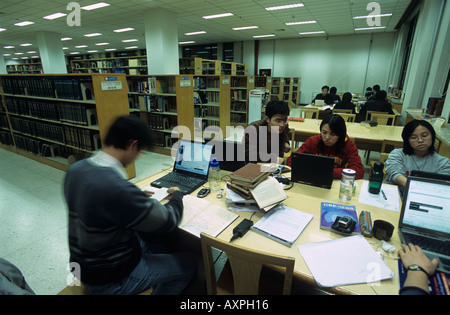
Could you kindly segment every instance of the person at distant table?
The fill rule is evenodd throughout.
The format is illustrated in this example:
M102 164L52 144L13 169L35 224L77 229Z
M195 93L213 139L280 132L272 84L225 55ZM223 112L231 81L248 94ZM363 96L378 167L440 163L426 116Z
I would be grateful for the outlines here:
M332 114L323 120L320 126L320 134L309 138L306 141L296 152L313 154L318 155L334 157L335 161L333 176L336 179L340 179L344 168L352 169L356 171L356 179L360 179L363 178L364 172L364 167L359 156L357 147L347 134L346 124L343 118L337 114ZM287 165L291 167L291 156L287 160Z
M368 110L369 111L386 112L390 114L394 114L392 107L392 106L386 99L387 94L386 91L382 90L378 92L377 92L375 96L376 98L375 100L371 100L365 103L361 108L359 113L365 121L366 114Z
M330 88L330 94L332 97L334 102L337 103L341 101L341 99L339 95L337 95L337 88L333 86L333 87Z
M315 98L313 99L311 103L314 104L315 104L315 100L324 100L324 103L328 105L333 105L334 103L333 97L328 93L329 89L329 86L326 86L326 85L322 87L322 93L317 94Z
M435 130L431 124L424 120L419 120L415 119L405 125L402 132L403 148L395 149L390 153L385 163L385 168L388 181L395 183L400 186L406 186L407 176L414 170L431 172L450 175L450 159L440 155L435 151L434 144L436 136Z
M372 95L370 95L368 99L369 101L371 100L375 100L377 99L376 94L381 90L380 85L377 84L373 86L372 91Z
M349 92L347 92L343 94L342 101L341 101L336 104L333 109L339 109L348 110L352 110L352 114L355 114L355 106L352 101L352 94Z

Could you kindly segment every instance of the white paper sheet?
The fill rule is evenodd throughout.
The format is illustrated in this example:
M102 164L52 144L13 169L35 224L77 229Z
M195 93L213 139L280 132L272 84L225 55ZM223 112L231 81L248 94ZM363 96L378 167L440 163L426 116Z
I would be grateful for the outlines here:
M358 202L364 204L366 204L393 211L398 212L400 211L399 200L399 195L397 186L387 185L382 185L381 190L383 191L378 194L372 194L368 192L368 182L366 181L362 183L359 197Z

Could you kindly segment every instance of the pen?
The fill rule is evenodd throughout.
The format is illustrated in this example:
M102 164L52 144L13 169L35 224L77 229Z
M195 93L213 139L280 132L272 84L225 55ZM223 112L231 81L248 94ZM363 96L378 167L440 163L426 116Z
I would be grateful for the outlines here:
M386 201L387 199L387 198L383 190L381 190L383 196Z

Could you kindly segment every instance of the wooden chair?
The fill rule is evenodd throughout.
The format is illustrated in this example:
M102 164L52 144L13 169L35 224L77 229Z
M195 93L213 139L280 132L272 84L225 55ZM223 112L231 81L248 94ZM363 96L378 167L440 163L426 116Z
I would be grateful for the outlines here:
M395 122L395 117L397 117L393 114L388 114L372 113L371 118L372 121L376 121L379 125L389 125L394 126Z
M353 110L351 109L333 109L333 114L337 114L341 113L348 114L352 114L353 112Z
M337 114L342 117L343 117L343 119L347 122L354 122L355 120L356 114L353 114L349 113L351 114L341 113L335 113Z
M387 112L371 111L367 111L366 114L365 120L372 120L372 119L371 115L374 114L390 114Z
M315 119L319 119L319 108L301 108L300 111L300 117L307 118ZM304 117L303 115L304 112Z
M381 149L380 152L380 157L379 161L383 163L387 160L390 152L395 149L404 147L403 146L403 143L401 142L389 140L384 139L382 143ZM373 166L376 161L371 161L371 166L373 169Z
M91 295L91 294L86 288L83 284L77 285L74 284L76 283L72 283L72 284L66 287L58 293L56 294L59 295ZM151 295L154 289L150 288L146 290L137 294L138 295Z
M261 293L260 279L261 276L261 284L265 279L261 275L262 265L269 265L285 268L284 281L282 290L282 294L287 295L291 292L295 259L291 257L280 256L261 252L229 243L210 236L202 232L200 237L204 263L207 288L208 295L226 294L247 295L256 295ZM229 263L227 263L218 280L216 281L212 251L212 247L225 252L228 257ZM274 286L281 283L277 280L273 282ZM232 277L225 269L231 269ZM273 288L273 286L268 285L267 288ZM234 289L232 293L227 289Z

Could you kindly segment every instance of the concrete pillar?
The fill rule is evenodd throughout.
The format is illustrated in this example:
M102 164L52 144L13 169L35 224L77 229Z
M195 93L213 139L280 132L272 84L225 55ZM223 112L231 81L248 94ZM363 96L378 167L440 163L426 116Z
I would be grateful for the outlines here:
M37 40L44 73L47 74L63 74L67 73L67 70L65 56L63 50L63 45L61 41L61 35L57 33L49 32L37 32Z

